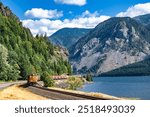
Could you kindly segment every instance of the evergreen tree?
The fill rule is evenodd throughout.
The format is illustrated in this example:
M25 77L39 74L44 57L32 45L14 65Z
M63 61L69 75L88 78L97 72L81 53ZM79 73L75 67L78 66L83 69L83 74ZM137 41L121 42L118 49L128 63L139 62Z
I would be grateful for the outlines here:
M18 67L12 66L8 63L8 52L7 48L6 48L2 45L0 43L0 80L10 81L11 80L17 80L18 77L19 79L19 73L20 73L18 69L16 68Z
M90 82L92 82L93 81L92 76L89 72L86 76L86 80Z

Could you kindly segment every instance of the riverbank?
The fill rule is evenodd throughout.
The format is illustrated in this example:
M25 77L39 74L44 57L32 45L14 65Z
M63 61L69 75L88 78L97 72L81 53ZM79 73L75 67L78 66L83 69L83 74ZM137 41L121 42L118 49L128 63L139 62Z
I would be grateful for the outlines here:
M79 91L73 90L69 90L58 88L53 87L49 87L49 89L52 89L60 91L73 93L76 94L81 94L87 96L91 96L100 98L108 100L127 100L127 98L121 98L109 95L103 93L99 93L89 92L90 93L86 92Z

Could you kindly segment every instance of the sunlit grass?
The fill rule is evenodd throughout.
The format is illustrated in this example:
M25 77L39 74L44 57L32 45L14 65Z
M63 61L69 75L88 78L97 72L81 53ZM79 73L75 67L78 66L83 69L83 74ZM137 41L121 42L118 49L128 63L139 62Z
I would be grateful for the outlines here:
M47 99L43 97L32 93L29 91L23 88L16 85L9 87L0 91L0 100L45 100Z

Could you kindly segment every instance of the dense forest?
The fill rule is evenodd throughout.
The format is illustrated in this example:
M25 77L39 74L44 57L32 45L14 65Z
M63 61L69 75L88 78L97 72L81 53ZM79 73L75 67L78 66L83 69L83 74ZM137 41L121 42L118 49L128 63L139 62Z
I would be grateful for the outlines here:
M62 74L64 73L71 74L71 67L67 59L67 55L65 50L60 47L52 45L49 41L46 35L42 36L43 35L38 35L35 37L33 37L29 29L22 26L22 23L17 16L13 14L9 8L2 5L4 4L0 3L0 80L8 81L11 80L26 79L29 74L36 74L40 75L44 72L46 72L51 75Z
M109 72L104 73L99 76L144 76L148 75L146 76L150 75L150 59L145 60L140 62L135 63L125 66L122 67L111 71Z

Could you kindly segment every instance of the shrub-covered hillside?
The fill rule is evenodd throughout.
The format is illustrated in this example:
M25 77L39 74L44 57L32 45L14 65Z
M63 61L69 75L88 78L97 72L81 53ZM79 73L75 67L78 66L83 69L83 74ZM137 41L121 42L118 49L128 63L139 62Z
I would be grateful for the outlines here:
M50 74L56 74L71 73L71 67L69 63L68 63L66 51L59 47L55 46L54 46L49 42L47 37L45 36L41 36L37 35L36 37L33 37L29 29L22 26L22 24L17 17L11 11L8 7L4 7L2 3L0 3L0 80L6 80L4 81L22 79L26 79L28 74L35 73L40 75L44 72L48 72Z

